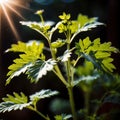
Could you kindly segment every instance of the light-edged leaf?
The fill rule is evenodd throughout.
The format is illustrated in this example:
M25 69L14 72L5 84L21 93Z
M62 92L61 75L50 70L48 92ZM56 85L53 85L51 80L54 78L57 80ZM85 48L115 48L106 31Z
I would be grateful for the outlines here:
M36 41L29 41L28 43L18 42L18 44L15 44L11 46L13 47L8 50L15 52L23 52L21 53L20 53L19 58L17 58L14 60L13 61L14 63L8 67L9 71L7 74L7 76L9 76L7 80L6 81L6 85L10 83L11 79L15 77L20 75L21 74L26 72L28 68L32 66L34 62L38 59L40 59L44 60L45 58L45 57L42 52L43 52L43 50L44 44L40 42L40 43Z
M22 109L27 107L30 106L31 103L17 103L17 104L13 102L9 101L5 101L7 102L1 102L0 105L0 113L3 112L3 113L8 111L9 112L13 110L22 110Z
M8 77L6 81L6 85L10 83L13 78L20 75L21 74L26 72L28 68L32 66L32 63L30 63L20 66L17 64L18 65L14 64L13 64L8 68L14 68L10 70L12 71L9 71L7 75L10 77ZM13 71L13 69L14 69L14 70ZM10 75L11 76L9 76L9 75Z
M63 119L66 120L67 120L73 117L72 116L70 113L69 115L65 115Z
M90 18L86 15L80 14L79 14L77 19L78 23L79 21L80 27L81 28L87 24L93 23L97 21L97 18L96 17Z
M101 76L98 74L94 74L96 75L93 75L89 76L91 75L86 76L82 76L78 79L73 82L74 87L75 86L81 82L82 81L86 81L86 82L97 79Z
M77 36L79 33L87 31L97 27L97 26L104 25L103 23L99 22L98 22L96 17L90 18L88 18L88 16L80 14L79 16L78 14L78 18L76 22L75 20L73 23L73 25L71 25L71 31L74 31L71 33L74 33L71 39L71 43L74 39L76 35Z
M65 115L67 114L60 114L62 115L57 115L53 118L55 118L55 120L68 120L73 117L72 116L71 114Z
M25 22L27 21L21 21L19 22L23 25L25 25L34 30L38 32L42 35L47 39L48 39L49 35L49 29L50 29L53 24L54 26L54 22L52 21L48 21L44 22L44 25L43 22L29 21Z
M28 103L28 99L26 95L23 93L22 92L19 94L15 92L14 91L13 95L7 94L7 97L3 98L3 101L5 102L1 102L0 105L0 112L4 112L9 111L7 112L14 110L21 110L26 107L29 106L30 106L31 102Z
M42 22L30 21L20 21L21 24L29 27L33 27L31 26L34 25L38 26L38 28L43 27L43 23ZM52 21L46 21L45 23L44 21L44 26L50 26L54 25L54 22Z
M64 62L68 61L68 58L70 58L72 53L70 52L72 51L66 50L63 55L63 56L60 57L60 59L63 63Z
M51 33L53 34L63 22L61 21L59 22L55 25L56 26L51 29Z
M42 90L38 92L34 93L36 94L30 95L30 100L32 101L37 100L37 101L41 99L48 98L52 96L56 95L60 92L56 91L53 91L49 89L45 90Z
M93 28L96 28L97 26L104 25L103 23L97 22L93 22L95 23L91 23L84 26L78 30L79 33L82 32L90 30Z
M39 81L39 79L43 77L43 75L46 75L48 71L49 71L53 70L54 66L55 64L56 66L56 61L51 59L49 59L46 61L38 60L34 63L35 64L28 68L30 69L27 70L28 78L32 79L31 80L31 82L35 82L35 83Z

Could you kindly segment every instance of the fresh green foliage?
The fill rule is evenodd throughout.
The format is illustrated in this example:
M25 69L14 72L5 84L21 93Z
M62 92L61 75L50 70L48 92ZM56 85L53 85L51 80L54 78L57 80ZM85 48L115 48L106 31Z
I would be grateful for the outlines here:
M113 59L111 57L112 52L118 52L118 50L114 47L111 46L111 42L100 43L100 39L98 38L93 41L93 42L88 38L90 37L86 37L84 40L80 40L79 43L76 44L77 52L77 54L83 57L89 61L91 61L96 67L101 69L102 68L107 71L113 72L113 69L115 69L115 67L112 63Z
M85 15L79 14L77 20L71 20L71 15L64 12L59 16L60 20L55 26L53 22L49 21L45 22L42 15L44 11L40 10L35 13L40 17L41 21L42 22L22 21L20 23L36 31L42 35L46 39L48 43L48 49L44 44L44 43L36 40L25 43L20 41L16 44L14 44L5 52L17 52L20 56L14 60L13 59L13 64L8 67L9 71L7 75L8 79L6 80L6 84L9 84L12 79L17 76L21 74L26 74L28 78L32 83L36 83L50 71L52 71L60 80L65 86L68 92L71 110L70 115L62 114L53 117L57 120L68 120L69 118L73 118L73 120L78 120L78 116L75 107L74 94L73 89L76 85L81 88L85 94L85 110L83 110L85 115L85 119L90 118L91 120L95 120L96 113L93 113L93 115L89 116L89 103L90 94L92 90L94 82L100 80L104 73L108 77L107 75L112 73L115 68L113 63L113 58L111 57L112 53L117 53L119 49L117 49L111 45L111 42L107 42L101 43L99 38L91 40L89 36L83 39L78 38L77 42L73 47L73 41L77 35L81 32L88 31L100 25L105 25L102 23L98 22L96 17L90 18ZM3 102L0 103L0 112L4 112L14 110L26 108L33 110L46 120L50 120L49 115L45 116L40 112L37 109L36 105L39 100L53 96L59 93L56 91L52 91L49 89L47 90L42 90L28 97L21 93L20 94L13 92L13 96L8 94L6 98L3 98ZM54 42L53 39L54 35L58 30L58 34L62 34L64 38L57 38ZM47 50L49 57L45 54L44 50ZM63 73L62 70L59 64L65 69ZM64 51L60 54L57 54L60 50ZM78 64L80 60L81 64Z
M39 100L50 97L54 95L56 95L59 93L56 91L52 91L48 89L49 90L42 90L34 94L29 96L30 101L28 101L28 97L23 93L21 92L19 96L19 94L14 92L13 94L14 96L8 94L7 97L3 98L3 101L5 102L0 103L0 112L4 112L9 111L7 112L14 110L22 110L24 108L34 109L34 106L36 109L36 104Z
M32 101L39 100L53 96L58 94L58 91L52 91L49 89L47 90L41 90L40 92L36 92L36 93L30 96L30 100Z
M8 76L10 77L6 80L6 84L10 84L9 83L13 77L18 76L22 73L25 73L29 67L31 67L34 63L35 65L35 61L38 59L41 59L39 60L44 61L45 59L45 57L43 53L42 53L44 45L43 43L38 43L37 41L33 41L29 43L25 44L25 43L19 41L17 45L15 44L13 44L11 48L6 51L20 52L20 58L16 58L14 61L14 64L10 65L9 68L10 71L8 72L7 76Z
M28 78L32 79L31 80L31 82L38 82L40 78L44 75L46 75L48 71L51 71L56 63L56 61L51 59L50 59L46 61L39 60L35 61L34 65L29 67L28 71L27 69Z
M14 92L14 94L13 92L14 96L8 94L6 98L3 98L3 101L5 102L0 103L0 112L4 112L9 111L7 112L14 110L19 110L17 109L21 110L26 107L30 105L31 104L26 102L28 102L28 98L21 92L19 96L19 94Z

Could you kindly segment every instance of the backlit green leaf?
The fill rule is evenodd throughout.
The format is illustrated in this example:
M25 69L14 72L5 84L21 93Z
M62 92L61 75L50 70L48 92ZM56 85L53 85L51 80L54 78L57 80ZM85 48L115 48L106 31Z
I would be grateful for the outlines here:
M116 68L111 62L114 60L111 58L105 58L107 59L103 59L102 64L103 62L104 67L110 71L111 72L113 72L113 69L117 69Z
M56 61L51 59L50 59L46 61L38 60L36 61L33 66L29 67L28 71L27 72L28 76L31 80L31 82L38 82L41 77L42 79L42 76L47 74L47 72L53 70L54 66L56 63Z
M72 53L70 51L66 50L63 55L63 56L60 57L60 59L63 63L64 62L68 61L68 58L70 58Z
M3 101L5 102L1 102L0 105L0 112L4 112L8 111L8 112L12 110L21 110L26 107L30 105L32 103L27 103L28 101L27 95L26 97L25 94L21 92L19 96L19 94L14 92L13 94L15 95L11 95L7 94L7 97L3 98Z
M87 18L89 17L85 15L79 14L77 19L79 22L81 28L86 25L86 24L95 22L97 19L98 18L93 17L95 18Z
M91 45L91 41L90 41L89 37L85 37L87 38L83 40L84 49L86 49Z
M49 89L45 90L42 90L38 92L34 93L36 94L30 95L30 100L34 102L35 101L37 101L41 99L48 98L52 96L56 95L60 92L56 91L53 91Z
M9 94L7 94L7 97L3 98L3 101L6 102L6 101L9 101L14 103L27 103L28 102L28 99L27 96L25 96L25 94L21 92L20 95L18 93L14 92L13 95L9 95ZM14 96L13 95L14 95Z
M67 13L63 12L63 15L59 15L59 17L62 21L63 19L64 24L65 23L70 19L71 15L69 14L65 14Z
M21 73L25 73L29 67L31 67L33 64L37 59L41 59L44 60L45 58L42 52L43 52L43 50L44 44L42 43L38 43L34 41L32 41L30 42L25 44L25 43L20 42L17 44L12 46L12 48L10 48L10 51L18 52L22 52L22 54L18 55L21 57L19 58L18 58L13 61L14 63L7 68L10 70L7 75L8 76L9 76L7 80L6 79L6 84L9 84L12 78L13 78L20 75ZM22 48L23 46L23 50Z
M108 57L112 54L108 52L103 52L99 51L95 53L95 57L98 59L100 59Z
M75 86L81 82L82 81L88 82L96 79L100 77L99 74L94 74L96 75L93 75L89 76L91 75L86 76L82 76L78 79L73 82L74 86Z
M23 41L18 41L18 43L16 44L12 44L11 48L6 51L7 52L11 51L16 52L20 52L27 53L28 51L31 52L35 52L36 54L36 51L39 55L41 53L44 47L44 44L41 42L33 40L34 41L28 41L27 43L21 42Z
M108 71L113 72L113 69L115 69L115 67L111 62L114 60L111 57L112 52L116 52L114 53L118 52L118 49L114 47L111 46L111 42L100 43L100 39L98 38L92 41L88 38L90 37L86 37L85 39L81 40L78 41L80 42L76 44L77 51L76 52L77 54L82 56L89 61L90 61L99 69L103 68L104 70Z
M49 30L54 23L55 22L50 21L44 22L44 24L41 22L36 22L26 21L28 22L24 21L19 22L23 25L25 25L34 30L38 32L42 35L47 39L48 39L50 32L49 34Z
M30 103L17 103L17 104L13 102L8 101L6 102L1 102L0 105L0 113L3 112L3 113L8 111L9 112L13 110L22 110L22 109L27 107L30 106Z

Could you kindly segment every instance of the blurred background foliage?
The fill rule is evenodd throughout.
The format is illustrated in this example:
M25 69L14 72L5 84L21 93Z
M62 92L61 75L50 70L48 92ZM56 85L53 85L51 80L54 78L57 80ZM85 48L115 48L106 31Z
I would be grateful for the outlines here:
M106 26L101 26L94 29L88 32L82 33L78 37L84 38L89 35L91 39L95 39L96 37L100 37L102 42L108 41L112 41L113 46L120 48L120 35L118 30L119 26L119 20L120 16L118 10L118 0L15 0L19 2L20 6L24 6L22 7L14 6L16 9L25 19L21 18L11 11L8 12L14 25L20 37L19 39L16 39L12 31L4 14L1 9L1 32L0 36L1 40L0 44L0 98L4 97L6 93L19 92L23 91L27 95L31 94L43 88L47 88L56 89L60 91L61 93L58 97L53 100L55 101L47 100L44 101L38 105L39 109L44 113L51 112L51 114L58 114L63 110L69 113L69 105L67 99L68 98L66 90L64 86L59 82L57 78L50 73L45 77L37 84L30 84L26 77L21 75L20 77L14 79L12 83L6 87L5 86L6 75L8 71L8 66L12 63L13 59L18 55L10 53L5 54L4 51L10 47L12 43L17 43L18 40L24 41L25 42L29 40L43 40L43 38L36 32L20 24L19 21L27 20L28 21L39 21L39 17L33 13L40 9L44 9L44 16L45 20L53 21L58 22L59 20L58 15L62 14L63 12L70 13L72 17L72 19L76 19L79 13L87 15L90 17L98 17L98 21L102 22L106 24ZM118 93L120 92L120 88L115 86L120 85L119 79L120 81L119 74L111 78L106 78L106 73L100 78L106 80L103 84L102 80L97 81L97 80L90 83L93 87L91 91L92 95L91 94L91 99L98 98L99 100L105 92L116 88ZM16 120L26 119L27 120L35 120L41 119L36 114L28 110L22 110L24 111L19 111L2 114L0 114L0 119L7 120L13 119ZM106 99L103 98L103 103L99 109L97 114L110 117L111 114L103 115L102 112L107 113L109 109L104 109L107 108L111 109L114 105L113 101L111 105L107 104L110 103L108 98L111 98L114 93L108 93ZM84 92L84 88L81 87L75 88L75 99L78 104L77 108L82 108L84 105ZM120 73L120 55L116 54L118 55L113 55L114 59L114 63L117 68L115 73ZM116 110L120 104L120 95L116 94L115 98L117 102L115 104ZM94 100L91 104L93 106L91 111L93 111L95 104L100 104ZM87 86L90 90L92 86L88 84ZM82 83L83 87L86 86L86 83ZM53 39L55 39L58 33L56 33ZM56 105L59 111L56 111L55 107ZM78 68L83 70L85 68ZM88 74L86 73L79 73L82 74ZM110 112L114 113L114 111L110 111ZM108 120L114 120L113 118ZM63 103L63 107L62 107L61 105ZM64 108L65 105L66 111ZM49 108L49 104L51 104ZM54 106L53 101L55 104ZM80 94L80 96L77 95ZM113 80L114 77L114 82Z

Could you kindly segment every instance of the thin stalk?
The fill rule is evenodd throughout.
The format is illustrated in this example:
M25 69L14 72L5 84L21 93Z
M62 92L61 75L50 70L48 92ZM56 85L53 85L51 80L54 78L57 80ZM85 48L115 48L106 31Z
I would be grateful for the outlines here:
M47 117L40 112L36 110L35 112L40 115L40 116L46 120L51 120L49 119L51 118Z
M73 120L77 120L77 116L75 108L75 104L73 94L73 87L68 87L67 90L68 88L69 98L71 107L71 111L73 116Z
M75 105L73 93L73 85L71 85L72 80L73 78L72 79L73 75L72 76L73 72L71 72L71 65L70 58L68 58L66 69L67 73L68 82L70 86L70 87L67 88L69 96L70 105L71 107L71 111L73 116L73 120L77 120L77 116L75 108ZM70 50L70 35L69 33L68 39L67 50Z
M44 20L42 15L40 15L40 18L43 25L44 25Z
M60 78L60 79L64 85L68 87L69 85L66 81L61 72L58 66L59 65L55 65L55 70L57 70L53 72ZM56 57L54 51L52 49L51 44L51 40L48 40L48 41L50 48L51 54L53 59L56 60Z
M31 106L30 106L27 108L35 112L39 115L46 120L51 120L49 119L51 118L47 117L36 109Z
M58 76L61 81L63 82L64 85L66 86L69 87L69 84L65 81L64 77L62 76L62 74L57 65L55 66L55 70L52 71ZM55 70L57 70L55 71ZM58 71L56 72L56 71Z
M76 60L73 66L75 67L79 60L82 56L79 56Z

